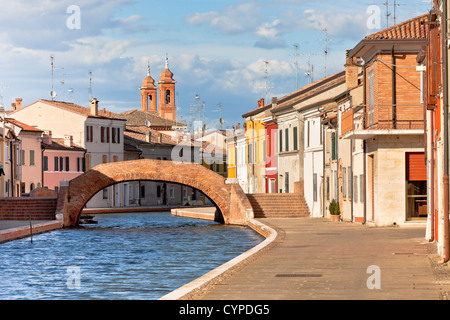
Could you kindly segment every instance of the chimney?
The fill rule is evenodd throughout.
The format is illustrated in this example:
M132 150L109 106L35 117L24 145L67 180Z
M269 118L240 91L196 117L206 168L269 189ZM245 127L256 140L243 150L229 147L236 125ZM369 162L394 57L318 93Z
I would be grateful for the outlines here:
M64 145L67 147L72 147L73 145L73 136L71 135L64 135Z
M11 103L12 109L14 111L18 110L17 109L17 107L16 103Z
M345 68L345 71L346 89L349 90L354 88L358 86L358 81L359 71L361 67L358 64L357 58L355 57L352 58L348 56L348 50L347 52Z
M99 101L96 99L94 98L90 100L90 114L96 116L98 116L98 105Z
M48 145L51 145L52 143L52 131L48 130L46 132L45 130L43 136L43 140L42 142Z
M272 97L272 108L276 108L278 104L278 98L276 97Z
M265 103L265 102L264 98L263 98L259 100L258 103L258 108L264 107Z
M22 106L22 103L23 99L21 98L17 98L15 99L16 101L16 110L20 110Z

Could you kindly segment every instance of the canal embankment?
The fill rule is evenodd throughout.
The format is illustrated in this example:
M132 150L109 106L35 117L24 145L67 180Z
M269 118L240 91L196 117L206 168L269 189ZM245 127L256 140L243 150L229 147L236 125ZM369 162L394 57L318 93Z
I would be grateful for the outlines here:
M0 220L0 243L2 243L35 235L63 228L63 223L59 220L47 220L43 221L37 220L28 221L24 220Z
M202 296L212 288L243 269L249 264L257 259L279 241L282 241L284 233L280 230L270 227L255 219L250 219L247 226L265 238L265 240L258 245L220 266L202 276L183 286L160 298L159 300L195 300ZM207 219L214 220L215 212L215 208L203 208L200 210L197 208L190 209L186 208L172 210L172 214L178 216L201 219Z

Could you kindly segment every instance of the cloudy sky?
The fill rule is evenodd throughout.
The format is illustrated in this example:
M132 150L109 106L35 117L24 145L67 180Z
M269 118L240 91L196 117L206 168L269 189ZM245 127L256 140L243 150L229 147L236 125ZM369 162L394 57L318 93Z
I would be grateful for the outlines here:
M149 62L152 76L157 82L163 69L166 55L175 78L179 121L190 122L196 94L205 107L205 119L210 128L218 125L219 103L223 105L222 116L225 120L224 129L242 121L242 114L257 107L257 99L268 97L282 97L309 83L312 78L306 75L308 68L313 70L312 76L314 80L343 70L346 50L354 47L365 35L377 32L386 27L386 6L378 4L379 17L372 5L385 1L355 0L330 1L285 0L89 0L0 0L0 85L4 104L8 109L16 97L23 97L24 106L38 99L49 99L52 86L51 56L54 56L53 88L58 94L57 99L88 106L89 96L89 72L92 72L92 96L100 100L100 105L112 111L119 112L140 108L140 86L147 73ZM426 0L399 0L396 9L397 23L427 12L431 7ZM328 38L328 56L325 70L325 38ZM390 6L389 24L393 24L393 6Z

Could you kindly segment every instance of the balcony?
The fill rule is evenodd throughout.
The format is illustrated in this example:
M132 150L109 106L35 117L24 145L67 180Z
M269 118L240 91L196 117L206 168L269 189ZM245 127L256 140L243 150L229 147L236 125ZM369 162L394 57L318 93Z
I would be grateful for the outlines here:
M394 106L390 105L384 106L380 106L364 107L358 111L349 110L342 115L341 120L341 138L346 139L367 139L379 135L419 135L424 134L424 126L425 126L423 109L423 105L400 105Z

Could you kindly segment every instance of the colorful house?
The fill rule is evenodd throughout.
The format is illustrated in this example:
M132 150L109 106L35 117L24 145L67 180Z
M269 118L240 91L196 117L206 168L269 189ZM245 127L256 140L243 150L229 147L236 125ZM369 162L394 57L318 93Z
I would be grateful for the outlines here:
M361 61L364 74L363 83L365 88L362 113L363 125L359 128L343 124L342 128L351 128L346 132L341 132L343 139L363 140L365 145L363 149L364 158L365 192L365 208L363 220L378 226L407 225L425 225L427 217L427 168L425 163L424 136L424 112L422 102L422 94L424 87L421 73L417 69L418 65L417 58L423 47L427 46L428 22L428 15L422 15L366 37L348 52L348 58L357 61ZM353 117L346 121L357 122L357 114L355 111Z
M43 171L43 186L58 192L60 187L63 186L71 180L84 173L86 169L85 162L85 157L86 149L80 147L73 143L73 137L68 135L64 136L64 138L52 138L52 131L45 131L42 139Z

